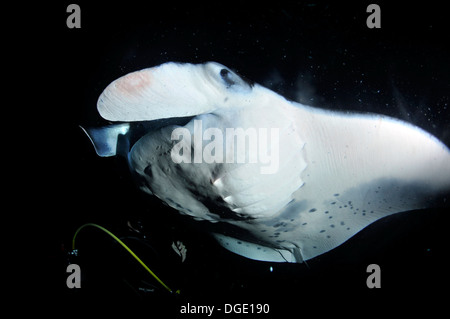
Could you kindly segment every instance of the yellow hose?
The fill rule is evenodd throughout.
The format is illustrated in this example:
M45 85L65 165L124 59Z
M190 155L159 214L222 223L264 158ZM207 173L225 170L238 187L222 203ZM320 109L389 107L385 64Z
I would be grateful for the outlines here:
M72 242L72 248L74 251L75 247L75 240L77 235L84 227L91 226L101 229L113 238L120 244L139 262L157 281L167 290L172 294L172 290L154 273L150 270L148 266L144 264L140 258L125 244L116 236L108 230L103 227L93 223L87 223L78 228L75 233ZM177 290L176 293L179 293L179 290Z

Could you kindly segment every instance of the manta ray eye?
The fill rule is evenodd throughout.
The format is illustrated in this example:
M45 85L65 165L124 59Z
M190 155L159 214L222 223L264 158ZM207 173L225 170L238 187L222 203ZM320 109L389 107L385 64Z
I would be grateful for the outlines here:
M227 85L227 87L229 87L235 84L235 81L232 80L232 74L229 70L225 69L221 69L220 74L221 77Z
M230 72L228 71L230 70L225 69L221 69L220 74L222 78L227 77Z

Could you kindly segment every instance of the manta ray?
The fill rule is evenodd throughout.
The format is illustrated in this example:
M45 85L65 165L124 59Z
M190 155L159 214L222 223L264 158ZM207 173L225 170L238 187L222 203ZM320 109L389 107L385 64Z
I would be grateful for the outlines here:
M127 74L108 85L98 98L97 109L102 118L114 124L85 130L99 156L125 156L139 188L183 214L202 221L209 221L205 227L223 247L241 256L263 261L300 263L325 253L340 245L370 224L390 214L441 205L450 190L450 149L429 133L409 123L383 115L332 111L313 107L291 101L265 87L250 81L227 67L215 62L196 64L171 62ZM272 170L263 171L269 164L261 149L278 161ZM243 134L226 135L227 128Z

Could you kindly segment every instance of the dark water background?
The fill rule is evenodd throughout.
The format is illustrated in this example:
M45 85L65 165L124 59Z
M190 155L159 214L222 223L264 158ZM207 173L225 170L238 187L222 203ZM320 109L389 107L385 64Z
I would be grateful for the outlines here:
M37 25L38 41L30 48L40 73L46 78L39 101L42 130L47 138L38 140L33 146L43 164L38 167L29 166L45 184L33 182L35 207L42 207L38 218L41 242L39 256L46 282L26 294L39 301L50 311L61 305L84 309L93 303L107 302L107 309L114 309L137 302L145 306L149 317L162 310L170 318L177 316L181 304L216 305L227 303L269 303L272 317L276 314L294 314L299 317L312 311L314 315L333 314L413 313L418 310L440 311L444 306L438 298L447 287L448 209L433 209L393 215L370 226L338 248L305 264L280 264L252 261L225 251L200 230L202 226L191 223L157 201L138 193L123 159L97 157L78 125L107 125L96 112L96 100L104 88L113 80L129 72L171 61L195 63L217 61L293 100L324 108L387 114L418 125L450 145L450 93L449 30L444 3L436 2L417 3L377 1L381 8L381 29L368 29L366 8L370 1L325 3L315 1L245 5L240 2L185 3L181 4L147 2L139 4L131 2L94 4L81 0L82 29L67 29L66 22L68 0L52 5L45 5L45 25ZM78 261L82 270L82 288L74 292L65 286L67 257L74 231L85 222L94 222L104 226L120 236L135 236L127 228L127 221L141 224L149 242L129 238L128 243L171 288L183 290L178 298L164 294L159 288L155 293L147 293L138 289L155 283L140 266L106 235L94 229L87 229L80 233L77 244L83 252ZM373 262L381 267L381 289L368 289L366 267ZM181 264L170 248L171 240L182 240L188 247L186 264Z

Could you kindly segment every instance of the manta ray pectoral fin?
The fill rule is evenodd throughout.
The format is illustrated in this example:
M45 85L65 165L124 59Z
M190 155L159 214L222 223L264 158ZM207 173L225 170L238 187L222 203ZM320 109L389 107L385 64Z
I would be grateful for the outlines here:
M305 144L304 150L308 165L302 174L304 184L294 195L295 200L286 205L282 213L274 218L273 225L286 223L288 232L284 233L282 227L278 230L284 238L280 238L297 244L301 249L302 256L306 261L337 247L373 222L392 214L442 205L450 193L450 151L447 146L428 133L417 127L399 120L380 115L362 114L342 114L313 109L301 108L302 115L298 120L303 129Z
M118 148L119 137L128 133L130 127L128 123L121 124L117 124L98 128L84 128L80 126L80 128L84 131L91 141L93 145L98 156L104 157L108 157L117 155L120 151L120 144Z

